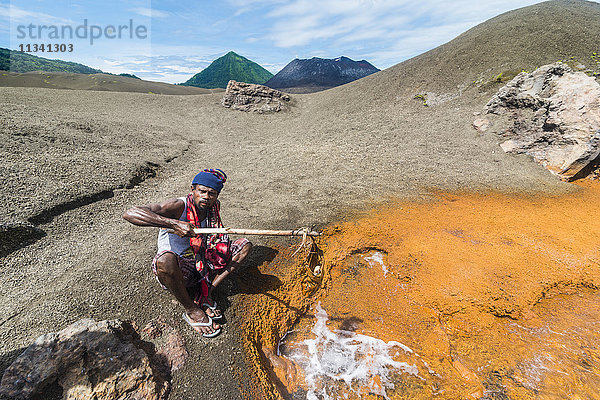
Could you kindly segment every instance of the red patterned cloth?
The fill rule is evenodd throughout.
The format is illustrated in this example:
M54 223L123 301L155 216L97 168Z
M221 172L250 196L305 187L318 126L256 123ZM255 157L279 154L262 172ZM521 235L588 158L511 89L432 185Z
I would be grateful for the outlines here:
M169 250L165 250L158 253L154 258L151 265L153 273L158 277L157 268L158 259L166 253L172 253L176 258L184 279L185 286L194 292L193 298L195 299L207 296L213 280L223 270L215 271L207 271L203 274L196 270L194 259L180 256ZM246 244L251 243L243 237L232 242L230 247L233 258L240 252ZM163 289L167 289L164 285L160 284Z
M196 261L196 268L200 273L207 267L212 270L217 270L225 267L231 260L232 256L230 246L230 240L228 234L205 234L190 238L190 245L194 253ZM196 207L193 202L193 195L190 193L187 197L187 217L189 222L193 225L198 228L204 227L209 228L220 228L224 227L220 215L220 204L217 200L211 209L207 210L207 214L204 225L199 219Z
M190 238L190 244L195 256L195 266L201 277L200 282L199 297L205 297L209 295L211 284L215 276L221 273L231 260L233 255L231 242L227 234L205 234ZM196 227L219 228L224 227L220 215L220 202L217 200L213 206L207 212L206 218L202 221L199 219L196 207L193 201L193 196L190 192L186 199L187 209L187 218L190 223ZM234 250L240 251L245 243L240 243L242 246Z

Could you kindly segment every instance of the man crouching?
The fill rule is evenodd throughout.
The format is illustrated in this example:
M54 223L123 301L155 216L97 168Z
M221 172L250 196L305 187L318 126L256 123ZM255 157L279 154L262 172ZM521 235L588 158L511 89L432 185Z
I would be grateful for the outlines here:
M220 203L217 198L227 178L224 172L218 169L206 169L195 175L191 185L191 193L186 196L157 203L132 207L123 214L123 218L133 224L140 226L160 227L158 238L158 251L152 262L152 269L162 287L170 291L185 310L183 317L186 322L205 337L214 337L222 331L220 325L213 321L222 318L221 311L212 297L212 291L232 272L236 270L252 248L252 244L246 239L238 239L231 242L227 234L211 234L195 235L193 228L223 228L220 216ZM168 233L166 229L172 229L174 233Z

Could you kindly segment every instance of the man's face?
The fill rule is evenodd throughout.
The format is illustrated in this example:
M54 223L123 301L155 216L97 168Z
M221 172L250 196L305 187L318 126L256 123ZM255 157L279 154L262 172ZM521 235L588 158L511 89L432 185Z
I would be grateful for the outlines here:
M202 185L192 185L191 190L193 197L193 201L195 205L199 208L204 209L210 209L214 205L216 201L218 196L218 192L212 188L206 187Z

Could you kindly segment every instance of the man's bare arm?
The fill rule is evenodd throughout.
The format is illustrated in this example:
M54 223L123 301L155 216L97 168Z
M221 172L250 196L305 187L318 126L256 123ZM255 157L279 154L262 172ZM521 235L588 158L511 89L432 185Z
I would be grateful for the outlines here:
M123 218L134 225L165 228L174 230L174 233L182 237L187 236L193 236L193 226L188 222L178 220L185 207L184 201L177 199L172 199L161 203L154 203L146 205L132 207L123 214Z

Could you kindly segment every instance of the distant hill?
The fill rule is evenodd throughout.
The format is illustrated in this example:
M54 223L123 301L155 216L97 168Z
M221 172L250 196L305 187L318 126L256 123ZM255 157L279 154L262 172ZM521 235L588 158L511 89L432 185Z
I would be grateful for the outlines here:
M355 61L349 58L343 56L335 59L326 59L315 57L308 59L294 59L272 78L265 83L265 85L275 89L279 89L292 93L304 93L320 91L345 84L364 77L380 70L365 60Z
M0 70L16 72L21 73L35 71L62 72L66 72L86 74L104 73L101 70L92 68L82 64L54 59L50 59L39 57L29 54L4 48L0 48Z
M242 82L258 84L263 84L274 75L256 63L241 56L232 51L215 60L206 68L181 85L201 87L202 88L225 88L230 79Z
M142 79L133 74L123 73L120 74L117 74L120 76L132 78L137 79Z
M23 73L37 71L74 73L83 74L100 74L115 75L77 63L55 59L49 59L32 55L27 53L12 50L4 48L0 48L0 70L18 73ZM132 78L141 79L133 74L122 73L117 75Z
M90 90L120 92L132 92L152 94L179 95L194 95L211 93L216 92L222 92L222 89L203 89L195 87L189 87L159 82L147 81L134 77L104 74L89 74L58 72L35 71L23 73L19 73L7 71L0 71L0 87L36 87L56 89Z

